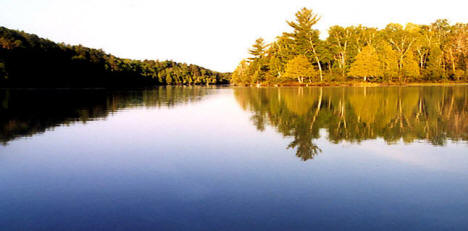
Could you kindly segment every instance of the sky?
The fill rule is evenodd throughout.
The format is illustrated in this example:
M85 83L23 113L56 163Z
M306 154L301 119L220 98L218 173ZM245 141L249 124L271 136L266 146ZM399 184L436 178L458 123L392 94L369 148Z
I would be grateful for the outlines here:
M285 20L294 20L294 13L302 7L308 7L321 16L321 20L315 27L321 31L321 37L325 39L328 28L333 25L362 25L382 28L390 22L404 24L411 22L421 24L428 24L440 18L447 18L451 23L460 22L468 23L468 2L464 0L395 0L389 1L367 0L328 0L324 1L308 0L151 0L0 0L0 26L36 34L54 41L70 44L81 44L88 47L98 48L122 58L169 60L199 65L218 71L227 72L232 71L242 59L248 56L248 49L258 37L262 37L268 42L273 41L277 35L290 30Z

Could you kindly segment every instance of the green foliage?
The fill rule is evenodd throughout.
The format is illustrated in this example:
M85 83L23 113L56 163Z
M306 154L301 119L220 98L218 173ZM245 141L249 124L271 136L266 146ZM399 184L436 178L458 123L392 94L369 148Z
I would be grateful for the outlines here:
M172 61L138 60L122 59L106 53L101 50L87 48L80 45L76 46L55 43L46 39L40 38L35 35L0 27L0 87L139 87L170 84L184 85L193 84L216 84L229 83L229 74L216 72L194 65L189 65Z
M303 8L295 14L296 18L296 21L287 21L288 25L293 28L293 33L284 33L291 38L294 43L294 49L296 54L300 54L308 56L310 59L312 56L314 47L319 40L319 31L312 28L320 19L320 18L317 14L313 13L311 9Z

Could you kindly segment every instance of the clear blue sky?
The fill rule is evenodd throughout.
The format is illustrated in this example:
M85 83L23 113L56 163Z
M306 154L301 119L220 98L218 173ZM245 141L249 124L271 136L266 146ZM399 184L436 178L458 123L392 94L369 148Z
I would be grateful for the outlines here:
M438 18L446 18L453 22L468 22L468 2L461 0L428 1L414 0L373 1L367 0L339 1L335 0L320 1L304 0L192 0L72 0L0 0L0 25L37 34L55 41L83 45L95 48L99 48L123 58L171 60L196 64L220 71L232 71L240 60L247 55L247 50L257 37L264 37L267 41L271 41L282 32L289 29L284 21L292 19L295 12L302 7L310 7L323 18L317 26L326 37L326 30L329 26L338 24L343 26L360 24L382 28L389 22L405 23L410 22L426 24Z

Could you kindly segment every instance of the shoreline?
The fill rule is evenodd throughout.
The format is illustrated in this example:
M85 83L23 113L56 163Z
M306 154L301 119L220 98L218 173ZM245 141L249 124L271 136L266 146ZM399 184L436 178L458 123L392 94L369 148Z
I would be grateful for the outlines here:
M233 84L229 86L246 87L376 87L395 86L399 86L403 87L408 86L459 86L468 85L468 82L418 82L402 83L392 82L382 83L378 83L366 82L368 83L360 82L337 82L333 83L327 82L319 83L314 83L291 83L275 84L239 85L235 85Z
M274 84L257 84L247 85L225 84L201 85L196 85L192 84L188 85L184 84L170 85L162 85L143 87L0 87L0 90L9 90L13 89L26 90L135 90L139 89L144 90L149 90L158 88L173 87L206 87L210 88L229 87L258 87L256 88L265 87L385 87L398 86L402 87L419 86L468 86L468 82L426 82L398 83L395 82L391 83L375 83L369 82L365 83L361 82L325 82L321 83L319 82L313 83L303 84L291 82L292 83Z

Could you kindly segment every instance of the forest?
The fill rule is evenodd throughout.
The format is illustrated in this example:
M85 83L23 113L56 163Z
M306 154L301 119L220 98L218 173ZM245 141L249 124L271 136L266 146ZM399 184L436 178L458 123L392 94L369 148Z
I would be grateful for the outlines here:
M59 44L32 34L0 27L0 87L63 87L67 88L86 87L142 87L158 85L189 85L224 84L228 83L229 74L216 72L194 65L169 61L122 59L106 53L102 50L94 49L78 45Z
M318 30L313 28L321 18L309 8L303 8L295 14L295 20L286 22L291 28L291 32L284 32L271 43L266 44L263 38L257 39L249 51L250 57L242 60L233 73L231 83L237 85L307 85L311 84L322 85L337 83L355 82L360 83L394 83L398 84L414 82L468 82L468 23L457 23L452 25L446 20L440 19L429 25L420 25L409 23L405 26L393 23L389 24L383 29L368 27L362 25L345 27L339 26L333 26L328 29L328 38L320 39Z

